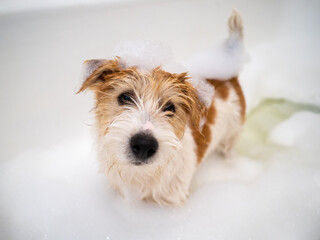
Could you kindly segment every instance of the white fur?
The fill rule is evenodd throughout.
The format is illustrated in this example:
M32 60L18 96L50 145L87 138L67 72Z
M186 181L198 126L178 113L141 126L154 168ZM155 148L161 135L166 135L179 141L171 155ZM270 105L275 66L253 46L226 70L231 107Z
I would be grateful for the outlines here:
M219 98L215 98L216 116L215 123L210 125L211 132L213 136L213 138L209 146L205 156L206 156L212 151L216 150L224 154L228 154L233 146L238 136L242 129L241 111L240 107L238 103L239 99L234 89L230 88L229 96L227 100L223 100Z
M150 131L154 130L155 127L154 126L150 121L148 121L142 126L143 130L152 130Z

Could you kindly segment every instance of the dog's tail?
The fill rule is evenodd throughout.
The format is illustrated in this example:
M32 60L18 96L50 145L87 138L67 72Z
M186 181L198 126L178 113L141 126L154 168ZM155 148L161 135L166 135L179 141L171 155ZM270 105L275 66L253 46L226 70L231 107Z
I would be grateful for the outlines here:
M229 36L227 40L227 46L230 47L231 47L239 43L243 44L243 25L241 16L239 12L235 9L233 9L233 11L230 17L229 16L228 24L229 32Z

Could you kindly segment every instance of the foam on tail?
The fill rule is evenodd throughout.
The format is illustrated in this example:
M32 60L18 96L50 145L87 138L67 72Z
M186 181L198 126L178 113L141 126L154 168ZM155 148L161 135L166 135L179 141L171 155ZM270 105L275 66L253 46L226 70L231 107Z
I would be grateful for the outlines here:
M249 57L245 49L243 42L243 27L242 20L240 14L237 10L233 10L233 11L228 21L229 35L227 39L221 44L216 45L212 48L199 53L186 60L184 64L189 71L190 75L194 77L205 79L228 80L234 77L238 76L244 65L249 59Z

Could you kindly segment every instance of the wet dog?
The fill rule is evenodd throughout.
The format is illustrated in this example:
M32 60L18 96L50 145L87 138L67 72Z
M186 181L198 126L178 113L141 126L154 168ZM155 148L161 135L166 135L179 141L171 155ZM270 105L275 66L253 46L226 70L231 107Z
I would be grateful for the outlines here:
M215 89L208 105L204 102L200 90L196 88L195 80L186 73L173 73L166 71L160 66L148 70L135 66L127 66L120 56L111 60L89 60L85 62L87 74L79 92L89 89L94 92L96 101L95 110L98 148L98 154L101 165L101 169L107 176L111 185L123 196L128 191L136 193L141 199L155 202L162 205L180 205L187 200L189 193L189 186L197 167L209 153L216 150L227 154L234 144L245 120L245 100L236 75L226 79L202 79L211 87ZM228 41L242 41L242 23L239 13L235 11L229 19L229 36Z

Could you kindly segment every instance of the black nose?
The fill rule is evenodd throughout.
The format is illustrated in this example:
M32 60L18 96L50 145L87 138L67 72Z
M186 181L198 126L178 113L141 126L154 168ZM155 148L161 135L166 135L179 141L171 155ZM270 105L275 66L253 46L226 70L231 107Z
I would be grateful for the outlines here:
M155 154L158 148L158 143L156 139L151 135L150 134L138 133L133 136L130 140L130 146L133 153L137 160L142 162L146 162L146 160Z

